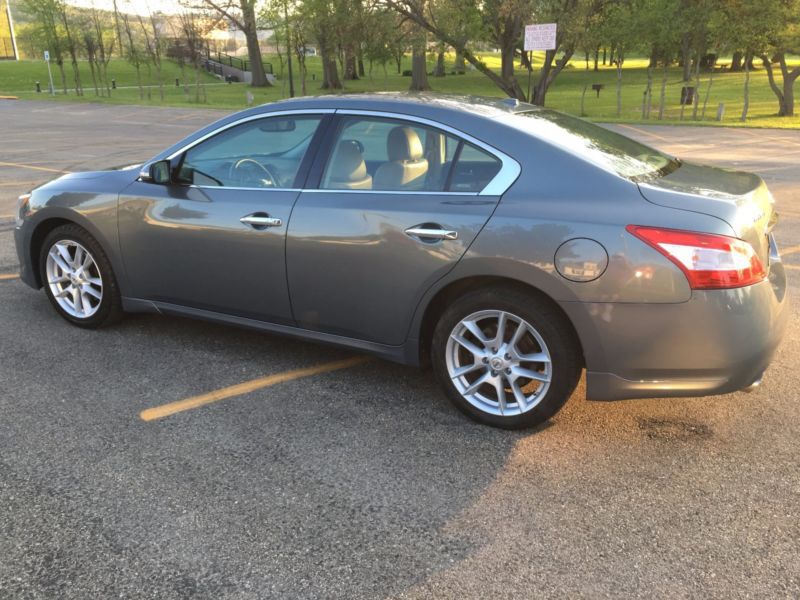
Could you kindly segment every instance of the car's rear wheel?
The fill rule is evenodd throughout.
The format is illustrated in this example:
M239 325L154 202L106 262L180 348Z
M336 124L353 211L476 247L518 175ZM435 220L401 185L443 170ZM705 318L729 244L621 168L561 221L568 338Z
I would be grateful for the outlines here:
M581 372L580 354L572 330L562 315L548 303L535 296L511 287L495 287L476 291L461 297L444 312L434 332L432 347L432 359L434 370L448 397L461 411L477 421L494 426L511 429L531 427L546 421L560 409L574 390Z
M40 273L46 294L58 313L69 322L85 328L95 328L111 324L119 319L122 313L121 300L116 281L110 262L97 241L87 232L75 224L67 224L56 228L47 235L42 246L40 257Z

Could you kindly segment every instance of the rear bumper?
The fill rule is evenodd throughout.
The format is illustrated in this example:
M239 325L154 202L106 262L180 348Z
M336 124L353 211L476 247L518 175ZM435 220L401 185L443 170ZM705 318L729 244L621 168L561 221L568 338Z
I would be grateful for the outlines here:
M785 272L782 264L777 262L772 265L769 279L756 285L730 290L694 291L689 302L674 304L598 304L570 303L564 308L573 319L584 349L587 371L587 399L608 400L655 397L702 396L734 392L746 388L761 378L770 362L786 328L789 315Z

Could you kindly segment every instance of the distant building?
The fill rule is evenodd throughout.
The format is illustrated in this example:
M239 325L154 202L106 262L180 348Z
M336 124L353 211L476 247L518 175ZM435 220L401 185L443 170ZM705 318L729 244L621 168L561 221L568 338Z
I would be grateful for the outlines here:
M242 56L247 55L247 44L244 32L233 27L226 28L228 29L217 28L210 30L205 37L211 50L237 56ZM267 53L272 54L278 52L273 39L274 31L265 29L257 31L259 43L262 53Z

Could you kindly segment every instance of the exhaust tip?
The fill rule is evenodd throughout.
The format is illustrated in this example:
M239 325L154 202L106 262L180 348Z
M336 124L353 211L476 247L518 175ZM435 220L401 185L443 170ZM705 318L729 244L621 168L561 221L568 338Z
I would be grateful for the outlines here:
M750 393L754 391L759 387L762 382L763 378L763 373L757 377L752 383L742 389L743 392Z

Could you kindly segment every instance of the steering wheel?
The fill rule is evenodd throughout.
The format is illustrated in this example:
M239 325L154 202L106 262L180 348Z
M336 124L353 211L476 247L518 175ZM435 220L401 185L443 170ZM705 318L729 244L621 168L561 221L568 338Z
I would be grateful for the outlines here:
M273 173L268 167L253 159L249 158L242 158L232 164L229 170L229 178L237 181L242 184L257 181L262 185L259 187L277 187L278 180Z

